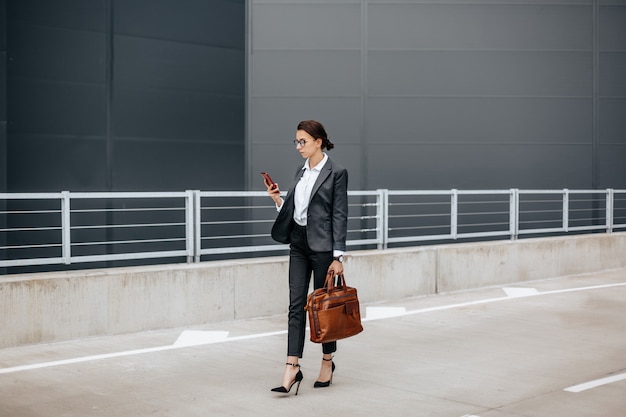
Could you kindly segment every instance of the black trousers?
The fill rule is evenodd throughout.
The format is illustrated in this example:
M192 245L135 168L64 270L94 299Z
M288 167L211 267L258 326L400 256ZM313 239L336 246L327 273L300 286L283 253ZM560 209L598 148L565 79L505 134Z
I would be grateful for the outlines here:
M288 318L288 356L294 356L302 358L306 333L306 313L304 309L307 298L311 275L313 273L315 289L323 287L328 269L333 260L333 252L313 252L309 247L306 235L306 227L296 225L291 234L291 238L289 266L289 286L290 300ZM322 344L323 354L329 354L336 351L336 342Z

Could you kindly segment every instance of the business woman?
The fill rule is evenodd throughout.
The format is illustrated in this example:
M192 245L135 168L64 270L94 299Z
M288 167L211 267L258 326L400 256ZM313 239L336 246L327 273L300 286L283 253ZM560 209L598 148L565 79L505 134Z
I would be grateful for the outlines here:
M281 198L278 186L265 183L269 195L275 203L279 212L272 229L272 238L278 242L290 244L289 259L289 301L287 358L281 385L270 391L288 394L296 383L296 396L303 378L299 362L304 350L306 323L305 307L311 274L313 275L315 289L322 287L328 271L333 270L335 274L343 274L343 256L346 250L347 219L348 209L347 194L348 174L346 169L329 159L325 152L334 148L322 124L314 120L306 120L298 124L294 142L297 150L305 161L295 174L294 183L289 190L285 200ZM322 357L320 373L313 387L318 388L331 386L334 369L333 354L336 350L336 342L322 344Z

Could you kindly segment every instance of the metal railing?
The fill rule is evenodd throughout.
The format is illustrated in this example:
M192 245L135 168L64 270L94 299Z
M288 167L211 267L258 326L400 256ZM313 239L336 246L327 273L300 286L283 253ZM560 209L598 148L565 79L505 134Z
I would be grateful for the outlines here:
M180 258L192 262L245 253L258 255L284 253L288 246L272 242L269 232L277 211L265 192L208 192L192 190L183 192L41 193L18 193L0 194L0 268L7 268L23 266L122 261L159 258ZM380 190L372 191L349 191L348 248L354 250L416 244L420 242L441 242L468 239L518 238L524 236L600 231L609 233L618 229L626 229L626 190L517 190Z

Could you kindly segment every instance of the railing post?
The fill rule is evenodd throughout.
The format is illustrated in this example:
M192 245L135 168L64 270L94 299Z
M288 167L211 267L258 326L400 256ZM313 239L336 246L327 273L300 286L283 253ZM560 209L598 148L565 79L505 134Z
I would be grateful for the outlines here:
M568 232L569 226L569 190L567 189L563 189L563 221L562 219L563 224L562 225L564 232Z
M61 217L62 239L62 256L64 264L71 264L71 221L70 210L71 206L70 199L70 191L63 191L61 201Z
M452 239L457 239L458 231L458 189L451 189L451 228L450 232Z
M510 206L509 223L511 240L517 240L519 233L519 189L510 189Z
M614 189L607 189L606 192L606 229L607 233L612 233L613 229L614 195Z
M187 264L193 262L195 252L194 248L195 244L194 233L195 228L194 225L194 194L192 190L186 190L185 203L185 222L186 230L185 234L186 240Z
M200 262L201 244L201 198L200 191L196 190L194 193L194 238L195 242L194 247L194 262Z
M387 249L388 235L388 219L389 207L388 209L389 202L388 189L378 189L377 192L378 193L377 198L377 240L378 242L377 247L379 250L383 249Z

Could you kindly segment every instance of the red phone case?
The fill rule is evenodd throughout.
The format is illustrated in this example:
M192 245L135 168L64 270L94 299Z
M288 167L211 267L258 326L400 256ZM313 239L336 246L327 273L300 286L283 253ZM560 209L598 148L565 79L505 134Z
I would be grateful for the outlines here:
M274 187L276 186L275 182L272 180L268 173L264 172L261 172L261 175L266 179L267 183Z

